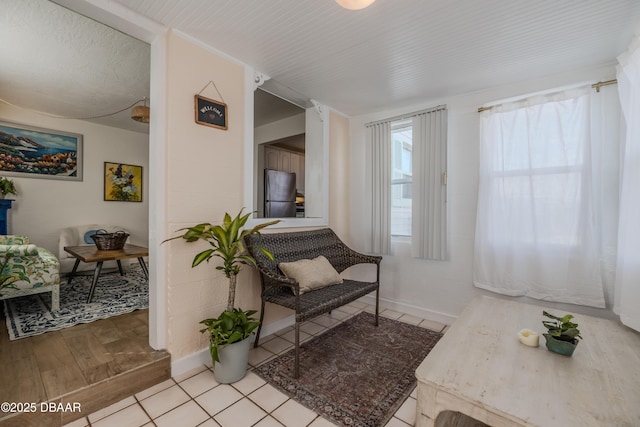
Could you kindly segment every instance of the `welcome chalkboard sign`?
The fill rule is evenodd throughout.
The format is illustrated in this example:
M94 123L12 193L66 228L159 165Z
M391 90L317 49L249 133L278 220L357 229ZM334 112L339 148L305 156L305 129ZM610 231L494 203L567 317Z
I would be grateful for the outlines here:
M228 128L227 121L227 105L223 102L207 98L199 95L195 95L195 122L199 124L225 130Z

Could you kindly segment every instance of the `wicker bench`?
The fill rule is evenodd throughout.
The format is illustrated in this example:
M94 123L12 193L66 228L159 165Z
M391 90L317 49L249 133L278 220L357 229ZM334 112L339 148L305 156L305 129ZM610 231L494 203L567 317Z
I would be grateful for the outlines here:
M379 282L380 262L382 257L365 255L354 251L344 244L330 228L316 230L285 233L274 233L246 236L245 241L250 254L256 259L261 278L262 291L260 320L261 324L264 318L265 304L267 302L286 307L295 311L295 378L299 376L299 341L300 323L351 302L374 291L376 292L375 322L377 327L378 320ZM355 264L367 263L376 264L376 282L364 282L346 279L342 283L300 294L300 287L297 280L284 276L278 267L278 263L297 261L303 259L312 259L324 255L339 274ZM275 256L273 262L256 247L262 247L270 251ZM257 346L260 336L260 327L256 332L255 346Z

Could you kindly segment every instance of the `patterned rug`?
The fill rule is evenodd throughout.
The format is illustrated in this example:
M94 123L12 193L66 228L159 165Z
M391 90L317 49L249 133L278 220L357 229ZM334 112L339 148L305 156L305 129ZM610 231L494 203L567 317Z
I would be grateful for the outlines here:
M148 307L148 284L139 265L125 271L125 276L121 276L117 271L112 273L104 273L99 277L91 304L86 302L90 288L93 275L75 276L70 284L66 283L67 277L61 278L60 293L60 311L54 313L50 310L51 294L47 293L25 296L4 300L7 329L11 340L19 339L73 326L80 323L87 323Z
M351 427L373 427L384 426L414 389L416 383L415 370L441 337L440 333L412 325L381 317L377 329L374 325L374 314L363 312L301 345L300 377L297 381L293 377L294 354L292 350L256 368L254 372L295 400L334 423Z

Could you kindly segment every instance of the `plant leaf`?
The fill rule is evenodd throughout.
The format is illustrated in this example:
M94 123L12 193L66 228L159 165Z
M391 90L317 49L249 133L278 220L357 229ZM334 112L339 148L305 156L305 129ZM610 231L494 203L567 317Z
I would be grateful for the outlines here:
M200 264L204 261L209 261L210 257L211 258L214 251L212 249L208 249L196 255L192 263L192 267L194 267Z
M546 317L551 318L555 320L560 320L560 318L547 312L548 311L543 311L543 315Z
M572 320L574 316L570 314L568 314L564 316L559 320L563 323L567 323L570 322L571 318Z

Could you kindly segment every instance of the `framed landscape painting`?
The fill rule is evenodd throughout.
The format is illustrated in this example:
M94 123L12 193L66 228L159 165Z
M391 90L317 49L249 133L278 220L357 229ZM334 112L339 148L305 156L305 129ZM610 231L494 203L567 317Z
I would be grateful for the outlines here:
M47 129L15 123L0 121L0 175L7 176L82 181L82 158L83 136L79 134Z
M142 174L143 170L142 166L131 165L111 162L104 162L104 201L117 201L142 202Z

